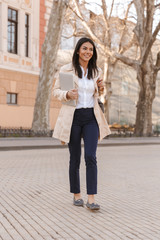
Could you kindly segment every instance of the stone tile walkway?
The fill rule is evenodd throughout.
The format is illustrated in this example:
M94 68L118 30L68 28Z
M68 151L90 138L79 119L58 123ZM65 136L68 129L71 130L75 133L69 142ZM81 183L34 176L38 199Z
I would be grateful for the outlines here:
M93 212L84 207L76 207L72 205L72 196L69 192L68 173L68 160L69 158L68 149L42 149L15 151L0 151L0 240L51 240L55 239L74 240L142 240L160 240L160 186L159 182L160 176L160 150L159 145L140 145L138 146L121 146L99 147L97 152L98 170L98 194L96 197L97 202L101 205L100 211ZM85 186L85 167L84 160L82 157L81 170L81 183L82 195L85 201L87 201Z

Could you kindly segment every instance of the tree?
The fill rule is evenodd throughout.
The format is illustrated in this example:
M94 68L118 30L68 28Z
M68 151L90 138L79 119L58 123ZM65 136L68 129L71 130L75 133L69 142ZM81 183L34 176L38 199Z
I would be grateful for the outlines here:
M160 69L160 52L157 53L156 61L154 64L152 53L152 48L155 41L158 33L160 30L160 20L153 32L153 23L155 12L157 8L160 4L155 4L156 1L152 0L133 0L135 7L137 15L137 22L134 31L138 44L140 52L139 59L135 60L129 58L120 54L115 54L116 58L121 60L124 63L128 65L133 67L137 72L137 78L140 88L139 97L137 105L136 121L135 134L139 136L148 136L152 134L152 106L155 96L156 82L157 74Z
M67 8L68 0L54 0L53 3L50 17L48 25L48 29L46 34L44 43L42 47L42 61L41 66L38 86L37 90L37 94L35 103L33 119L32 126L32 130L36 132L40 131L44 131L44 133L46 133L50 131L50 123L49 119L51 92L52 87L53 83L53 78L56 71L56 63L57 53L59 46L60 42L63 23L64 18L65 14Z
M95 33L94 33L85 19L76 0L73 0L74 6L70 7L77 16L81 21L81 23L86 30L88 34L99 46L105 56L106 56L104 66L105 79L106 89L110 83L115 64L119 60L135 69L137 73L137 79L140 87L139 98L137 105L136 121L135 126L135 134L139 136L147 136L151 135L152 131L152 106L155 95L156 82L157 74L160 69L160 52L157 53L157 58L154 64L152 53L152 48L155 41L158 33L160 29L160 20L153 32L153 23L155 15L156 10L160 5L156 0L135 0L131 1L126 12L125 18L123 19L124 23L124 27L121 33L118 50L111 47L112 43L112 39L111 35L110 24L111 16L114 4L114 0L112 2L110 14L107 13L107 8L106 1L102 0L102 5L104 25L106 29L103 41L98 38ZM127 18L129 10L132 4L134 4L136 11L137 17L134 29L130 39L126 44L122 46L125 34L126 34ZM133 44L137 44L140 52L138 59L132 59L124 54ZM107 101L107 95L110 94L107 89L106 99ZM108 104L108 100L105 104L109 110Z
M90 13L90 18L87 19L86 14L82 14L85 10L86 1L84 1L79 5L77 0L72 0L72 3L69 4L70 9L72 10L80 21L83 28L78 29L74 28L73 36L85 35L83 34L90 36L93 40L98 45L101 55L104 59L103 70L104 74L103 78L105 85L104 101L105 111L106 117L109 123L109 114L110 96L112 92L111 87L111 82L115 67L118 59L113 57L113 52L123 53L130 49L135 43L135 37L132 31L134 25L132 23L128 24L128 13L131 6L132 2L128 5L125 15L124 19L120 19L117 17L113 17L112 14L113 10L114 0L113 0L110 12L108 14L106 0L102 0L102 4L101 8L102 10L102 14L98 15ZM115 38L116 35L116 40Z

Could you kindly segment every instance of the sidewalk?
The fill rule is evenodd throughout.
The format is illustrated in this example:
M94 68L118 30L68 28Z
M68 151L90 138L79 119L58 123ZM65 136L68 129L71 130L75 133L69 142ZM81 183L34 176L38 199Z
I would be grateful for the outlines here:
M43 138L45 137L33 138L25 138L21 137L23 138L0 138L0 151L11 150L18 150L37 149L45 149L62 148L66 148L68 144L62 145L59 140L49 137ZM98 145L107 147L112 146L116 146L135 145L155 145L160 144L160 137L132 137L128 138L122 137L120 138L110 137L101 141Z
M96 201L101 207L99 211L89 211L85 204L84 207L77 207L73 205L73 195L70 193L68 172L69 164L69 152L67 148L43 149L38 149L19 151L0 151L0 240L160 240L160 186L159 182L160 168L160 149L159 145L143 145L141 144L157 143L155 139L149 141L144 139L127 139L108 139L103 141L105 147L99 147L97 151L98 175L98 193L96 196ZM86 184L86 167L84 159L84 149L82 149L82 154L80 170L81 188L82 197L85 203L87 202ZM11 140L5 139L1 143L18 143L23 145L29 141L29 143L38 142L45 143L50 142L51 146L55 146L56 140L52 139ZM139 146L118 146L118 143L138 144L139 140ZM109 143L117 144L117 146L113 146L109 147Z

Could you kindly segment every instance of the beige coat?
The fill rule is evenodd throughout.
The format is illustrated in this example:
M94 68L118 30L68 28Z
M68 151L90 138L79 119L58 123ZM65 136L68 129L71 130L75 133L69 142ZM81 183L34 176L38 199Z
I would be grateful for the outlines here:
M53 134L53 137L58 139L62 141L63 142L68 143L70 139L70 135L73 118L75 108L76 107L63 104L64 101L67 101L66 96L66 91L61 90L60 85L59 77L57 76L55 84L53 90L53 96L59 100L62 101L62 106L59 113L58 119L57 119ZM98 101L99 94L98 93L97 83L96 82L99 77L101 73L101 69L99 69L99 73L97 77L95 78L94 79L95 90L94 97L95 99L94 112L99 128L99 140L102 140L103 138L111 133L108 125L104 115L102 111L99 106ZM72 64L68 64L63 66L60 70L60 72L67 72L73 74L74 78L75 88L78 88L78 78L75 74Z

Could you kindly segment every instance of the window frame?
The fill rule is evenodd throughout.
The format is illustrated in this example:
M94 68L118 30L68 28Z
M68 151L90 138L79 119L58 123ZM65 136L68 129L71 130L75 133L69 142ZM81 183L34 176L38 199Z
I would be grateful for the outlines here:
M18 54L18 10L14 9L10 7L8 7L8 24L7 29L8 33L7 40L7 49L9 53ZM13 31L9 32L9 28L11 24L11 28L13 26L15 26L15 32L11 32ZM12 48L12 33L14 34L14 48ZM16 20L14 20L12 16L13 12L16 12ZM9 16L9 10L11 10L11 19ZM11 35L10 39L11 39L9 42L9 34Z
M25 57L29 57L29 14L27 13L25 13ZM27 23L26 20L26 16L27 18ZM26 33L27 30L27 35Z
M17 105L18 95L17 93L7 92L7 104L12 105ZM15 97L15 102L13 102L12 96L14 95ZM8 95L9 97L9 102L8 99Z

